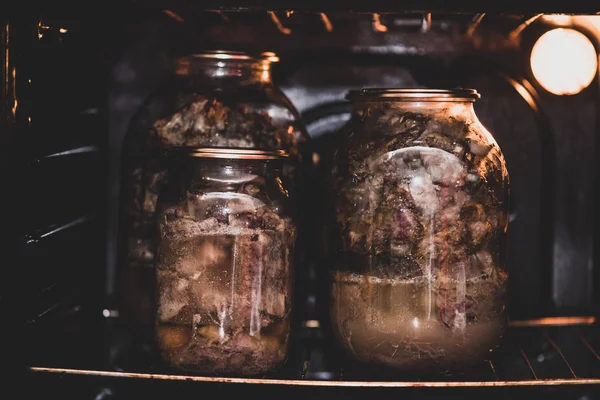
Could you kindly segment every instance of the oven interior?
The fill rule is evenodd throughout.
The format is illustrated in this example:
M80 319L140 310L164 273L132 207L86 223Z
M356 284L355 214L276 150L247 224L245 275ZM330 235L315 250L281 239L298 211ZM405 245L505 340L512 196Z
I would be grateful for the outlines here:
M543 34L554 29L575 29L589 39L596 51L600 50L600 16L459 11L417 12L402 10L349 11L341 7L324 11L259 7L169 8L135 6L116 12L111 10L5 13L2 32L3 77L1 158L4 187L2 241L6 247L0 302L7 329L3 329L6 370L24 375L35 384L20 390L58 394L70 398L125 398L133 393L153 398L203 395L207 390L235 394L253 390L258 395L341 397L410 395L416 397L470 395L510 396L514 392L581 399L598 397L600 380L600 333L596 322L600 307L600 275L594 259L598 235L595 213L598 159L596 154L600 96L597 72L589 85L573 95L556 95L544 88L532 71L531 50ZM336 132L349 117L348 90L366 87L476 88L483 98L474 105L480 120L494 135L504 153L511 178L511 205L508 260L510 279L508 307L512 326L502 347L487 364L472 373L431 382L392 376L384 382L348 375L339 364L323 319L326 260L317 260L306 268L306 292L297 306L304 324L285 369L273 377L233 381L177 375L161 370L149 349L130 336L120 320L114 299L121 145L132 115L167 75L166 61L175 54L208 48L251 51L275 51L281 59L274 69L275 80L301 113L318 157L317 174L326 174L331 166L327 155L336 143Z

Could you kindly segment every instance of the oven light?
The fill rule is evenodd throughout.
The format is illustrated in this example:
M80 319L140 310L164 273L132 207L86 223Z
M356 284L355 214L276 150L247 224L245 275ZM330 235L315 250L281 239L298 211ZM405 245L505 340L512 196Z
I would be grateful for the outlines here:
M591 84L597 72L598 64L597 54L594 47L590 40L582 33L573 29L557 28L547 32L540 37L533 47L530 59L531 67L534 77L545 90L557 95L575 95Z

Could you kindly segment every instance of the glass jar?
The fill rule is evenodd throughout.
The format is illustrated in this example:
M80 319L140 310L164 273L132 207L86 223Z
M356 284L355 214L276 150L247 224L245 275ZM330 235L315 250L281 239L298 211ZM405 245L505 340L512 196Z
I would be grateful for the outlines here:
M118 308L131 333L149 339L146 332L151 332L153 324L155 243L154 230L156 223L156 202L162 190L171 181L170 174L176 167L170 163L175 162L164 155L165 150L190 147L243 148L273 151L282 150L290 155L283 164L282 177L289 192L299 194L304 192L302 188L301 170L306 163L304 155L308 138L298 113L288 99L272 82L271 65L279 59L272 53L264 53L258 56L233 51L210 51L174 59L173 75L150 96L133 119L124 142L122 161L121 210L117 272Z
M507 273L505 262L509 180L503 156L495 140L479 121L472 104L480 96L475 90L391 89L366 89L352 97L355 116L348 132L348 151L343 170L338 171L341 181L336 201L337 221L341 239L333 278L331 312L334 332L349 358L363 365L377 365L388 369L437 373L461 370L486 359L490 350L498 344L506 324L506 303Z
M156 341L163 362L170 367L210 374L253 376L274 370L285 361L290 331L290 314L292 306L292 257L295 241L295 227L292 221L287 192L281 179L282 155L275 152L205 148L190 151L178 175L171 177L179 183L159 197L156 273L157 291L156 324Z

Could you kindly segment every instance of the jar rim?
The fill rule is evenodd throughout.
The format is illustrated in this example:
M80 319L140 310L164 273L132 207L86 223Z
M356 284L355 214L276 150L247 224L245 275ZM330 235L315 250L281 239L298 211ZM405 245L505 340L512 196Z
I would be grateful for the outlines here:
M359 91L350 91L347 96L347 100L361 100L394 99L397 101L467 101L474 102L482 96L474 89L467 88L445 89L402 88L366 88Z
M268 51L262 52L256 55L241 51L227 50L202 50L204 51L197 52L183 56L178 57L178 61L181 61L195 59L210 59L227 60L250 61L261 61L278 62L279 58L274 52Z
M274 160L287 158L288 154L283 150L265 150L242 148L227 148L205 147L197 147L195 148L186 148L187 154L192 157L205 158L235 159L254 160Z

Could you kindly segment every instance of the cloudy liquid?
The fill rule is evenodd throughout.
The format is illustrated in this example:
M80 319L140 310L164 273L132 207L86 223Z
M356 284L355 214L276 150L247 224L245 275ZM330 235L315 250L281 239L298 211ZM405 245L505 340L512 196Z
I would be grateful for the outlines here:
M447 283L443 286L422 277L406 280L371 278L356 274L339 273L334 279L332 312L336 334L348 353L361 362L388 366L393 368L412 370L430 370L461 369L485 360L502 335L505 324L503 287L482 278Z

